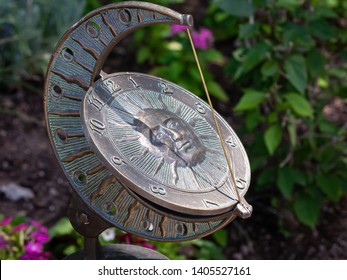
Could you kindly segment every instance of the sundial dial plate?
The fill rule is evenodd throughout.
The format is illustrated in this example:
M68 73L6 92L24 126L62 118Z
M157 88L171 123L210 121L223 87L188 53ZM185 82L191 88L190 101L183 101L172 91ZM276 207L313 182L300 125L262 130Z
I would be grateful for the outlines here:
M84 131L91 145L102 161L115 175L119 180L136 193L168 209L194 215L213 215L225 213L236 205L234 189L218 135L215 131L210 108L205 102L183 88L162 79L139 73L116 73L105 77L96 82L93 87L87 93L84 99L83 109ZM235 133L219 115L218 118L229 153L232 157L238 187L241 193L245 193L249 185L250 175L248 159L241 143Z

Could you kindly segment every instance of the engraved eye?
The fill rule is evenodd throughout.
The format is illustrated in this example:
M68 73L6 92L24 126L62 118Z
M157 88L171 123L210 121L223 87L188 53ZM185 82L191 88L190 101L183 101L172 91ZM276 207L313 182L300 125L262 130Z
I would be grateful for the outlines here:
M160 140L163 139L164 134L160 132L156 134L156 139Z

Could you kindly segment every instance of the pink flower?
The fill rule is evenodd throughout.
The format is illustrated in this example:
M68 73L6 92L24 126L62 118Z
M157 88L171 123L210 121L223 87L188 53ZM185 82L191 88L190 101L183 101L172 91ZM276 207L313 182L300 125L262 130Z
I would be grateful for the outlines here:
M3 248L5 248L7 243L6 242L3 236L1 234L0 236L0 249Z
M156 249L156 246L146 241L142 243L142 247L154 250Z
M47 232L43 231L36 231L31 233L31 237L38 243L42 244L47 242L48 240L49 242L49 236Z
M0 226L6 226L12 222L12 217L8 217L4 218L1 222L0 220Z
M179 25L175 24L171 26L171 34L172 36L177 34L178 33L179 33L186 30L186 26L182 25Z
M206 28L201 28L199 32L194 32L192 33L192 37L195 47L201 49L208 49L212 44L214 39L213 36L212 32L208 29Z
M21 230L26 228L27 226L28 225L24 223L20 223L22 224L19 224L13 227L13 232L17 232Z
M42 245L41 243L29 242L25 245L25 248L28 254L29 253L41 253L42 251Z
M26 253L19 257L20 260L48 260L51 256L52 255L48 252L31 253L26 252Z

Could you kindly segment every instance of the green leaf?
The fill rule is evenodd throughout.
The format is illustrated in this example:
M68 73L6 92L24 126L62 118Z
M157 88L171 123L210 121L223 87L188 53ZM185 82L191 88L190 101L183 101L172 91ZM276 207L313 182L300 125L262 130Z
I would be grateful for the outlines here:
M227 246L228 242L228 232L224 229L220 229L212 234L212 236L217 242L220 246L225 247Z
M234 109L236 111L240 111L253 109L256 107L266 99L266 94L262 92L257 91L252 89L247 89L246 88L245 93L240 100L236 105Z
M280 126L276 124L274 124L267 129L264 135L264 141L268 151L270 155L273 155L274 152L277 148L281 141L282 137L282 131Z
M312 117L313 115L313 110L309 102L302 96L296 93L287 93L289 94L285 94L284 97L286 99L290 106L293 111L298 115L302 117Z
M52 227L49 230L50 235L53 239L54 236L59 236L71 234L74 230L68 218L62 218Z
M299 4L300 6L300 2L296 0L277 0L276 3L277 6L279 7L283 7L289 9L293 9L297 7Z
M318 51L314 49L308 54L307 59L307 64L308 72L309 72L311 76L315 78L320 76L324 71L325 60L322 54Z
M318 185L324 194L330 199L334 202L338 202L342 196L343 194L343 185L341 179L337 176L333 174L321 174L316 177L316 181Z
M277 62L273 60L268 60L262 65L261 70L262 75L267 77L272 76L278 73L279 73L279 68Z
M220 8L229 14L234 16L241 17L246 17L250 16L254 13L255 9L252 3L252 2L245 0L232 0L234 1L226 0L213 0L212 4Z
M239 38L242 39L246 39L251 38L256 34L257 30L257 25L255 24L245 23L247 24L241 24L239 27Z
M304 57L301 55L296 54L291 56L285 61L285 63L284 67L286 72L287 78L290 82L300 93L304 93L307 85L307 78L308 80L307 74L306 65Z
M245 56L245 57L242 64L243 73L245 73L251 70L262 61L266 58L266 54L269 48L268 44L263 43L259 43L255 45L254 45Z
M293 207L294 207L294 211L300 222L310 227L314 227L317 223L319 218L321 204L321 200L316 197L313 196L305 193L299 193L295 199Z
M143 47L139 49L136 55L136 60L138 64L143 64L147 59L151 57L152 54L151 53L150 49L145 47Z
M322 40L327 40L335 38L337 34L335 28L331 25L324 19L318 19L309 23L309 28L313 35L317 37Z
M280 168L278 171L277 181L277 185L279 188L284 197L288 199L291 198L293 190L294 182L293 172L292 168L285 166L287 167Z
M210 94L217 98L221 101L225 102L229 100L229 98L228 96L222 87L217 83L213 81L209 81L208 83L208 87Z
M288 124L287 128L289 136L290 142L293 148L294 147L295 147L297 143L297 137L296 124L293 122L292 122Z

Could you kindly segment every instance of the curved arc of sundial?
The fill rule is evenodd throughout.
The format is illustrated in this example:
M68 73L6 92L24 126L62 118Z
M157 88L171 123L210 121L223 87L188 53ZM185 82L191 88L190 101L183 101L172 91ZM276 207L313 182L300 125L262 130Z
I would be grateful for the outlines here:
M110 51L122 39L131 32L137 29L148 25L162 23L172 23L188 25L192 25L192 17L188 15L183 15L167 8L149 3L131 1L106 6L96 10L85 16L70 28L62 37L56 47L49 64L46 77L44 103L48 133L55 154L74 191L104 219L121 229L150 239L163 240L186 240L209 234L232 220L234 216L224 216L202 219L194 221L174 215L166 215L160 211L148 208L145 203L135 199L100 162L88 143L82 127L81 104L87 91L93 84L95 79L100 73L102 66ZM102 198L106 196L106 204Z

